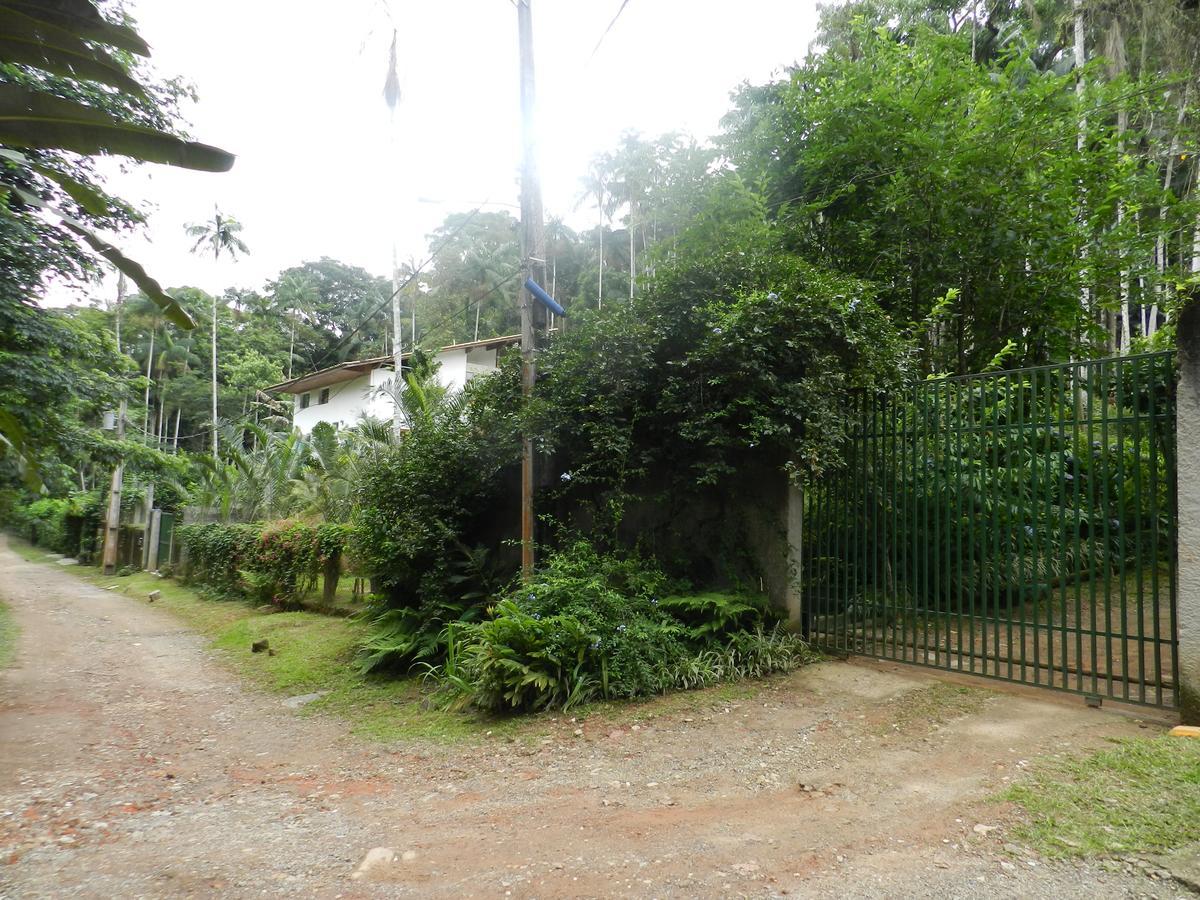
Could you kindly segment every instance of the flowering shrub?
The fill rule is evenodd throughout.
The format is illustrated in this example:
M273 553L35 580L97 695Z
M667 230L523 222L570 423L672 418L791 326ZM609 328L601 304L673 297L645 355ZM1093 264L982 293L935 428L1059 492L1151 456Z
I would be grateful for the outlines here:
M313 525L300 522L284 521L267 525L229 525L213 523L184 526L180 530L189 565L189 580L203 583L222 594L257 593L264 599L286 608L296 608L315 585L318 574L326 563L339 560L348 539L348 525Z

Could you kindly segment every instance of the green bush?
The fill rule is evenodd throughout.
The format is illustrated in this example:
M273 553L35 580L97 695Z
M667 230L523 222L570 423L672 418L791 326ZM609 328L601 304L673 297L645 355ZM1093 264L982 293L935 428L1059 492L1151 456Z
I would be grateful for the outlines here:
M304 523L284 521L264 527L243 573L243 579L260 593L260 597L286 609L297 609L316 583L321 563L321 556L317 530L314 526Z
M639 559L600 555L584 541L548 558L544 569L530 582L511 591L483 622L447 628L448 661L432 671L457 701L492 711L529 711L557 707L565 709L596 699L627 699L792 669L809 658L804 642L773 624L770 609L760 599L718 594L658 596L668 589L679 589L655 565Z
M72 502L66 499L42 498L17 509L15 516L18 525L32 543L56 552L69 554L75 549L70 546L70 531L67 521L72 512Z
M181 526L179 534L188 557L188 580L201 583L224 595L250 594L288 609L297 608L315 585L327 560L339 560L346 547L351 531L350 526L333 524L312 525L307 523L285 520L265 525L207 523Z
M187 560L186 581L201 583L221 595L237 595L243 591L241 571L252 568L263 527L253 524L198 523L179 527L177 533Z

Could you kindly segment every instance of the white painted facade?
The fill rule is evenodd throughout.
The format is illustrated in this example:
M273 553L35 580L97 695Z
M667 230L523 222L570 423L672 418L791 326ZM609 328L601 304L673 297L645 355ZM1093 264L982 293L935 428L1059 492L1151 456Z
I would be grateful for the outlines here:
M293 424L307 436L318 423L327 422L338 427L349 427L365 417L391 420L393 413L393 404L390 396L376 389L391 383L393 374L391 370L380 367L353 379L323 388L316 388L294 397L294 411Z
M384 358L345 365L353 368L328 370L299 378L271 389L293 395L294 409L293 424L306 436L318 423L327 422L341 428L351 427L365 417L390 421L394 414L394 403L386 388L391 385L394 375L392 362ZM499 356L510 338L488 342L478 342L444 348L434 356L438 364L436 381L450 391L461 391L471 379L496 370ZM310 387L304 385L315 380L329 382Z

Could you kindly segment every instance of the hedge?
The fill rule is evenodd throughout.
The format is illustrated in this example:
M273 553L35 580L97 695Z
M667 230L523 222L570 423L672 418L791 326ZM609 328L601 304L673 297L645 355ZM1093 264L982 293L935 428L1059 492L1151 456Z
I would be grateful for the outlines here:
M264 525L207 523L183 526L179 531L187 561L187 580L200 583L223 595L250 595L286 608L297 608L313 588L322 571L326 576L326 601L330 600L340 569L340 561L349 538L350 526L335 524L316 525L288 520Z

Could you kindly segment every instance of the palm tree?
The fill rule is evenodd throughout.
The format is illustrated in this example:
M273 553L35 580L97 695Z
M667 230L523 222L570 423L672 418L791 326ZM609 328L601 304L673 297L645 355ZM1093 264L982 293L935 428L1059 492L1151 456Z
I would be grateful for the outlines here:
M551 216L548 220L545 227L545 239L547 244L550 267L550 294L557 299L557 258L564 245L568 246L572 245L578 241L578 235L566 225L561 216Z
M214 206L214 216L206 221L185 226L185 230L188 235L197 239L192 248L193 254L211 250L215 261L219 259L223 251L233 260L240 253L245 254L250 251L239 235L243 225L231 216L225 216ZM214 293L212 303L212 338L211 342L212 368L212 443L213 457L217 456L219 443L217 403L218 399L217 376L217 299Z
M288 379L292 379L297 319L301 315L308 316L318 298L317 288L311 279L303 275L294 272L287 275L280 281L275 290L276 309L286 309L290 311L290 335L287 374Z
M150 403L151 388L154 380L155 343L159 324L159 315L161 308L148 298L143 297L134 311L138 313L148 315L150 319L150 330L148 347L145 358L145 371L146 383L144 395L143 431L144 435L148 440L150 434L149 425Z
M602 306L604 261L604 233L606 217L612 212L613 198L609 188L613 179L612 173L613 161L610 155L604 154L594 158L589 165L588 171L582 180L584 190L577 205L581 205L584 201L594 199L599 216L599 227L598 268L599 272L598 289L598 307Z

